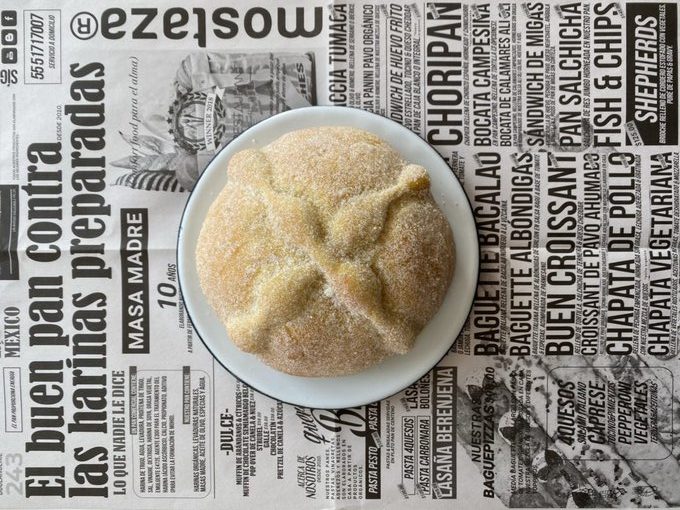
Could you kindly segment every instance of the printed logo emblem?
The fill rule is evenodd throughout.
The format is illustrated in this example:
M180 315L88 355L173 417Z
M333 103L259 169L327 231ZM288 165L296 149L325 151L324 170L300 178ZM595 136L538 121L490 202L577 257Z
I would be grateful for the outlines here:
M0 31L0 43L1 47L0 56L0 62L3 64L13 64L17 63L18 52L16 47L17 43L17 32L16 28L17 22L17 12L13 10L0 11L0 26L3 28Z
M88 12L84 11L76 14L71 21L70 28L73 35L77 38L83 40L87 40L93 37L98 32L98 22L95 16Z

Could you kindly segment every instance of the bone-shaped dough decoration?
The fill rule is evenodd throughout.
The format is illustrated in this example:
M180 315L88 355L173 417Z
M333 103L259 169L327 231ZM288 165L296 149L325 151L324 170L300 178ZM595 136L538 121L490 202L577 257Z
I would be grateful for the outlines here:
M389 188L364 194L349 200L341 206L329 222L327 243L323 237L324 228L314 205L306 199L274 190L271 181L271 166L262 151L251 150L242 155L243 165L236 178L264 202L274 230L289 244L304 251L311 262L303 266L291 266L282 270L256 288L254 309L228 320L228 326L241 341L239 346L246 351L257 353L265 349L270 331L301 312L305 303L303 289L323 275L336 297L349 311L360 315L370 322L382 337L384 348L391 353L406 353L416 337L412 328L385 310L381 302L382 284L370 266L359 257L378 238L384 227L389 207L396 199L429 188L429 179L425 169L417 165L406 165L395 184Z

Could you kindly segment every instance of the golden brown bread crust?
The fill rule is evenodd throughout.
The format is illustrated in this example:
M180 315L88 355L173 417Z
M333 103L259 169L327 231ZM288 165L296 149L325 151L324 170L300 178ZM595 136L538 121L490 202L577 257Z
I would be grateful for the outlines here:
M332 376L356 372L377 363L389 354L408 352L416 336L439 308L452 278L455 258L451 229L430 195L428 173L420 166L406 163L389 145L371 133L348 127L324 127L291 132L260 150L246 150L233 155L228 168L228 182L208 211L196 248L197 271L204 294L224 324L233 342L242 350L256 354L273 368L291 374L309 376Z

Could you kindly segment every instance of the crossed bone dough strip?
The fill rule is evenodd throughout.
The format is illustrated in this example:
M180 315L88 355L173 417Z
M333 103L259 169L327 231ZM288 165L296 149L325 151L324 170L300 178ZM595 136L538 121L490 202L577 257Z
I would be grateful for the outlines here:
M229 164L229 182L210 208L197 245L197 267L203 290L238 348L256 354L276 369L299 375L334 375L362 370L390 354L408 352L416 336L439 307L451 280L455 254L449 225L430 197L428 173L420 166L403 163L396 152L374 135L353 128L319 128L292 132L261 150L247 150L235 155Z

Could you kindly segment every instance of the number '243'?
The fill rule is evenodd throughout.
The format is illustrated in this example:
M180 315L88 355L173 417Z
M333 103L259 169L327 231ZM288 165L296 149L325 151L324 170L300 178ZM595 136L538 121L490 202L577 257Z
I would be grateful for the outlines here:
M22 455L18 453L6 454L4 457L5 468L4 473L6 476L7 482L5 486L6 494L9 495L14 494L23 495L23 487L21 482L23 470L22 464L23 462Z

